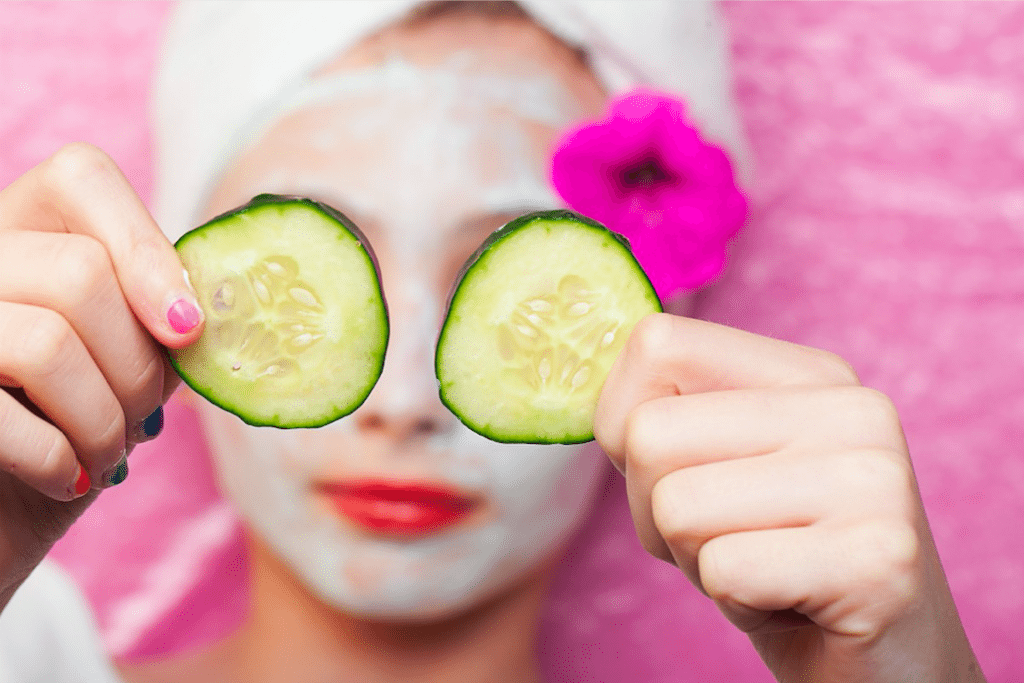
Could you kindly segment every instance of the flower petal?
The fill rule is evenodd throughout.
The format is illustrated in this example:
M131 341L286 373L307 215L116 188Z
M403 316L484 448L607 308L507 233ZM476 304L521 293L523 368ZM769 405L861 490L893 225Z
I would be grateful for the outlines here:
M724 266L727 242L743 226L748 202L735 185L731 164L724 151L703 141L696 128L687 121L682 100L648 89L638 89L611 102L605 120L584 123L563 135L551 159L551 184L570 208L603 223L628 239L635 254L663 299L681 290L697 288L718 276Z

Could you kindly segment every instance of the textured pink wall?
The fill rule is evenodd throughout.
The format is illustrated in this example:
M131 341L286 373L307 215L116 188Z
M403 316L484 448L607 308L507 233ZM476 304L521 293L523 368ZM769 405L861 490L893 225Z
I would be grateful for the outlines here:
M5 186L18 175L54 152L61 144L76 140L86 140L104 148L119 164L138 191L147 197L152 187L147 119L147 92L154 63L157 36L169 5L163 2L128 3L114 2L4 2L0 9L0 185Z
M733 29L738 93L762 174L753 199L753 220L726 278L706 299L700 311L708 318L839 352L853 362L865 383L891 395L900 411L935 536L968 631L991 681L1024 681L1020 628L1024 614L1024 309L1024 5L1017 3L855 3L739 3L724 7Z
M1017 630L1024 616L1024 356L1024 6L1016 4L926 3L729 3L723 8L734 35L737 89L759 168L751 226L736 248L730 271L701 301L701 314L711 319L836 351L853 361L866 383L890 393L902 412L929 515L969 634L992 682L1024 678ZM92 598L112 648L135 657L177 649L229 628L242 603L240 557L234 527L216 496L194 419L185 406L170 408L166 435L132 455L132 475L124 486L106 493L56 551ZM145 198L151 186L145 104L157 38L167 10L165 3L4 3L0 4L0 184L5 184L69 140L88 139L109 151ZM546 621L542 654L553 679L580 681L770 681L748 645L672 568L645 556L634 538L620 484L612 480L606 498L566 560Z

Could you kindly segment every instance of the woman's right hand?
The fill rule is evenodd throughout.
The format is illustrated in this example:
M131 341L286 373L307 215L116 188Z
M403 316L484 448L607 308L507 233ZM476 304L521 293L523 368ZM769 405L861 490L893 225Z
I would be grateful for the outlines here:
M96 147L78 143L65 147L0 192L0 607L4 606L17 587L102 488L123 479L127 467L122 460L137 442L147 439L141 425L176 388L178 379L167 363L162 346L181 348L196 340L202 328L201 314L176 253L114 162Z

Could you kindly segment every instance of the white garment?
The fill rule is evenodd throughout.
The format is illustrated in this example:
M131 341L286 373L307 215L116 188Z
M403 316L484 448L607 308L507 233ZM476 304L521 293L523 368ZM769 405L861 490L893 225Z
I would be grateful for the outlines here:
M198 212L225 166L249 141L244 136L253 121L272 114L279 99L307 83L311 72L362 38L405 16L418 3L412 0L206 0L180 3L171 19L155 81L152 105L156 163L154 216L172 241L199 223ZM536 20L569 44L582 48L607 91L614 95L643 84L683 97L689 117L697 124L704 138L729 150L741 182L750 179L750 162L732 98L726 31L713 2L693 0L519 0L519 4Z
M0 616L0 683L123 683L103 649L97 625L87 602L71 578L53 561L44 560L16 592Z

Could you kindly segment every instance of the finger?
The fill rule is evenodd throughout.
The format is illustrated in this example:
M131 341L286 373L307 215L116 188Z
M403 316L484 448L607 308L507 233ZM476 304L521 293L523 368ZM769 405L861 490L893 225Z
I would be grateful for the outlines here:
M861 386L837 387L787 387L767 389L758 388L656 398L636 406L626 418L624 434L624 462L632 474L645 473L656 479L674 469L781 450L785 448L807 451L877 448L899 451L906 449L898 414L891 400L881 392Z
M631 503L646 494L651 505L642 511L650 516L633 511L641 540L675 562L693 582L699 584L697 558L703 545L716 537L745 531L807 526L826 520L830 523L853 522L871 517L893 519L913 518L916 501L916 485L910 463L899 454L883 450L843 451L811 457L790 451L736 460L727 460L673 471L659 480L648 494L630 491Z
M669 548L656 531L651 505L654 486L671 472L719 461L750 458L771 453L792 453L808 461L807 466L817 470L821 465L814 460L826 454L847 450L886 452L893 461L909 465L898 417L890 400L878 391L858 386L837 387L791 387L737 390L657 398L637 406L626 419L624 466L631 509L638 534L646 549L660 559L670 560ZM821 489L828 478L812 484L815 490ZM832 492L844 491L843 485L837 482ZM776 481L769 470L767 481Z
M90 488L91 481L79 463L69 442L60 430L34 414L5 390L0 389L0 468L18 478L41 493L57 500L68 501L84 495Z
M178 348L195 341L201 332L202 314L176 253L114 162L104 153L91 145L76 143L65 147L52 157L30 171L0 193L0 230L27 230L76 233L93 237L102 244L110 256L118 279L132 309L144 327L163 345Z
M163 357L164 369L163 374L164 379L162 391L161 406L167 403L167 402L180 386L182 382L180 377L176 372L171 364L169 359L164 352Z
M96 239L86 236L24 231L0 232L0 300L49 308L59 313L70 323L103 374L121 405L133 441L139 442L147 438L141 427L144 420L160 405L164 383L164 362L161 350L137 320L128 305L117 281L108 253Z
M730 621L749 633L774 626L765 618L770 613L791 610L804 615L823 628L838 634L867 638L874 636L897 615L903 613L917 594L922 579L919 569L921 544L913 528L896 522L845 525L826 525L744 532L717 537L704 545L699 554L699 571L703 588L716 602Z
M94 484L103 481L103 474L123 458L126 444L124 416L116 397L71 326L65 319L52 310L0 301L0 374L22 387L29 400L64 433Z
M819 350L764 337L703 321L663 314L653 314L641 320L631 334L623 350L613 365L603 387L595 413L594 436L620 470L624 468L626 420L631 410L642 403L658 397L755 387L859 385L853 369L838 356Z

